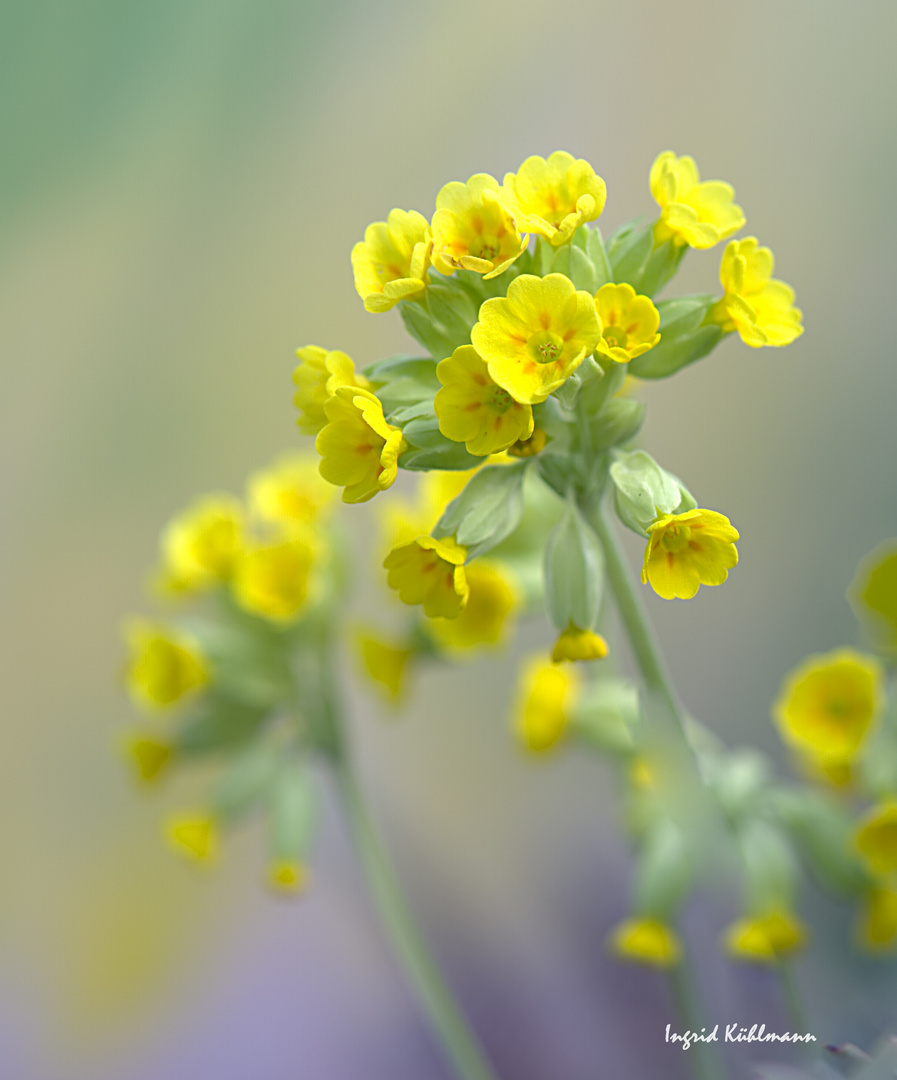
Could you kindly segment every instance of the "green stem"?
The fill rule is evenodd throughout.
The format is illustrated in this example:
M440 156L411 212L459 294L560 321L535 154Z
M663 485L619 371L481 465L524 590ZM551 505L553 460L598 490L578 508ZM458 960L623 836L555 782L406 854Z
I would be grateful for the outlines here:
M792 964L787 960L781 958L778 965L784 1006L794 1031L801 1034L813 1032L804 1006L800 990L797 983ZM802 1042L801 1047L806 1055L815 1056L814 1044Z
M707 1025L702 1023L694 984L691 974L684 961L669 969L668 980L671 995L677 1013L684 1023L687 1030L698 1033ZM693 1063L696 1080L726 1080L716 1043L694 1042L690 1047L689 1052Z
M496 1075L461 1013L429 952L422 935L413 918L381 841L367 811L358 786L344 755L339 753L334 760L336 777L351 832L376 903L386 929L448 1058L461 1080L496 1080Z
M652 626L648 619L615 531L609 521L602 502L596 501L587 508L589 518L601 542L605 555L608 576L614 596L638 665L647 687L659 696L684 738L688 742L683 709L679 701Z

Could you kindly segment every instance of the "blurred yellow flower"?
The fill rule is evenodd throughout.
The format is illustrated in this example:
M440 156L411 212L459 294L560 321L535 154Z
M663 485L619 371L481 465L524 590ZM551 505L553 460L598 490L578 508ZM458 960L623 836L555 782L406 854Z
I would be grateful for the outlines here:
M215 821L209 816L190 816L171 819L166 826L166 835L170 845L178 852L196 862L205 863L213 861L217 854L219 838Z
M455 349L452 356L441 361L437 367L437 375L443 387L435 394L434 405L440 431L445 437L457 442L464 442L469 453L484 456L506 449L519 440L529 438L533 431L533 418L531 405L517 403L506 390L496 384L490 376L485 362L469 344Z
M869 623L868 615L872 615L873 622L871 626L879 643L892 650L897 644L897 545L894 540L889 540L861 562L849 592L850 599L858 615L864 622Z
M651 168L649 180L652 195L662 210L655 227L655 245L670 239L677 245L686 245L698 249L707 249L734 233L744 225L746 220L742 209L733 202L734 190L729 184L719 181L701 182L695 160L689 156L677 157L671 150L658 155Z
M301 414L296 423L304 434L316 435L327 422L324 406L326 401L342 386L368 389L370 384L362 374L355 372L353 361L347 354L338 350L328 350L311 344L297 350L296 354L300 361L293 373L293 381L297 388L294 398L294 402Z
M399 702L404 695L408 663L414 651L390 642L374 632L360 633L356 639L366 673L375 682L384 687L393 702Z
M897 801L892 799L884 802L870 811L863 820L858 829L855 838L855 844L870 872L881 877L897 872Z
M802 947L806 940L806 931L802 923L791 913L783 909L777 909L760 916L747 917L737 920L728 927L723 936L724 946L729 955L736 959L762 963L774 963L779 957Z
M872 889L866 896L857 927L857 935L862 945L873 951L885 951L897 944L897 890L886 887L878 887Z
M655 918L640 918L636 917L622 921L609 935L609 945L613 953L621 959L632 961L662 968L675 966L681 958L682 947L678 936L672 928Z
M200 499L170 522L162 532L161 543L163 564L161 584L166 591L187 592L203 590L228 579L243 546L244 515L243 506L239 500L229 494L211 494Z
M329 422L319 433L315 445L322 458L319 469L324 479L337 486L344 486L342 501L349 503L363 502L391 486L396 479L398 456L407 448L401 430L386 423L380 401L372 392L341 386L323 407Z
M608 655L608 645L602 636L591 631L578 628L571 624L558 638L552 652L552 662L557 663L564 661L602 659Z
M427 274L431 241L428 235L428 221L418 212L393 209L389 214L386 222L376 222L367 227L363 241L356 243L352 250L351 257L356 290L363 299L366 311L385 312L401 300L420 296L428 282Z
M524 667L520 679L514 729L526 748L537 753L552 749L565 735L570 719L570 711L579 692L580 682L578 672L574 669L563 669L547 662L541 657L532 658Z
M268 870L267 880L272 889L280 893L295 894L303 892L308 884L309 876L307 867L297 861L288 859L281 859L273 861Z
M307 538L293 535L273 542L256 544L248 548L237 565L232 586L235 600L244 610L274 622L283 623L295 620L304 609L308 595L309 578L315 554L314 549Z
M804 332L801 324L802 312L793 305L795 292L786 283L771 278L774 262L771 249L758 247L757 238L750 237L728 243L724 252L720 269L720 280L725 296L709 311L708 320L719 323L725 333L737 330L743 342L752 347L788 345Z
M518 231L512 214L502 202L500 185L491 175L481 173L473 176L466 183L452 182L444 186L437 196L435 213L432 220L433 253L432 258L434 269L448 276L461 268L483 274L485 278L495 277L513 263L526 248L528 239Z
M593 296L584 291L577 291L570 279L560 274L551 274L543 278L523 274L510 283L506 296L486 300L480 308L479 319L471 331L471 341L478 354L485 360L492 380L509 393L514 400L524 404L535 404L543 401L565 382L586 356L593 352L601 337L601 327Z
M457 617L468 602L469 592L464 565L467 550L450 538L438 539L428 536L422 536L411 542L393 549L383 562L388 572L388 585L399 593L400 599L408 605L422 604L424 612L429 618L442 617L452 619Z
M284 455L267 468L251 476L248 483L248 504L251 516L262 522L284 528L295 526L302 528L310 526L333 500L335 489L320 476L317 458L309 454L301 453Z
M729 569L737 564L738 556L734 541L739 540L739 534L723 514L704 509L693 509L681 514L665 514L646 529L649 538L644 555L641 579L643 583L650 583L655 592L665 599L694 597L701 585L719 585L727 579Z
M616 285L611 283L603 286L595 295L595 302L602 329L602 336L597 345L596 352L618 363L627 363L646 352L659 342L659 312L649 297L636 294L632 286L625 284Z
M508 173L504 176L503 187L521 232L545 236L554 247L565 243L582 223L595 220L600 216L606 202L606 185L587 161L574 159L568 152L556 151L547 160L535 155L526 159L516 174Z
M135 618L125 627L125 635L130 654L126 672L126 683L132 699L140 706L153 710L166 709L193 696L209 683L211 675L205 659L198 645L186 635L158 624Z
M882 669L875 659L845 648L825 654L811 656L787 676L773 709L773 714L784 740L816 764L818 770L835 782L856 756L882 704Z
M432 620L428 628L434 639L443 647L452 650L464 650L498 643L504 636L510 616L518 602L513 584L497 564L479 558L464 568L469 592L468 600L461 613L452 619L439 618Z
M169 743L144 735L129 736L124 745L124 754L132 766L137 777L144 782L151 782L159 778L167 769L173 759L173 749Z

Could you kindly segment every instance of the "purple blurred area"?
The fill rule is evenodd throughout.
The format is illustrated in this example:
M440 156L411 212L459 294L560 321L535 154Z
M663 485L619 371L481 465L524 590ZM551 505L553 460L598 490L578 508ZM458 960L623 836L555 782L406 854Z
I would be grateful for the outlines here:
M202 491L241 491L246 477L284 448L298 446L290 378L297 345L344 348L360 365L408 348L398 315L367 315L354 290L348 254L367 226L397 206L430 214L440 186L484 170L500 178L530 155L565 149L590 161L609 186L603 230L652 211L647 170L662 149L694 155L705 177L731 181L753 234L776 252L776 274L795 287L807 333L788 350L749 350L734 340L669 383L646 387L645 445L708 506L726 513L742 533L741 562L724 589L705 589L689 604L648 599L687 707L730 742L778 753L767 711L785 673L805 655L857 640L845 592L858 559L897 530L891 278L896 239L890 180L897 168L893 4L658 2L606 5L577 0L433 4L289 4L268 0L10 2L0 31L0 468L4 513L0 593L4 618L0 923L0 1076L5 1080L445 1080L449 1075L375 918L336 806L328 796L308 897L284 903L263 890L264 844L251 827L230 840L220 866L202 874L175 861L160 842L160 818L201 798L202 778L187 777L156 793L135 792L115 751L131 712L121 685L123 616L147 608L145 587L163 522ZM349 659L344 666L361 777L415 910L503 1080L686 1077L687 1056L663 1044L671 1004L659 976L609 959L604 936L629 910L629 865L610 771L570 752L536 764L523 758L507 733L516 651L496 661L424 675L399 720L361 697ZM846 917L828 899L808 897L818 947L796 966L821 1041L869 1043L892 1018L893 966L850 958ZM686 926L712 1022L784 1023L779 990L767 973L741 970L718 955L717 935L738 910L735 883L721 880L688 910ZM674 291L715 291L719 252L690 254ZM370 573L371 507L347 508L361 574ZM516 652L545 647L545 625L525 629ZM381 585L360 588L358 610L376 616ZM733 1077L759 1057L739 1051L729 1059Z

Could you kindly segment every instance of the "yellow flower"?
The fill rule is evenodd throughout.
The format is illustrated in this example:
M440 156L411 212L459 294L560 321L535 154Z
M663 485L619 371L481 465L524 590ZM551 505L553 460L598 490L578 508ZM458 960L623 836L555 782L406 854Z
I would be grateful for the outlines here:
M243 544L244 517L242 503L228 494L214 494L202 498L170 522L163 531L161 543L163 561L162 584L167 591L196 591L208 588L229 578Z
M401 300L419 296L427 286L430 245L427 220L418 212L393 209L389 214L386 222L376 222L366 228L364 240L355 244L351 256L356 290L363 299L366 310L373 312L386 312Z
M589 630L581 629L572 625L559 636L552 653L552 662L558 663L564 660L568 661L602 659L608 655L608 645L603 637Z
M643 583L650 583L655 592L665 599L694 597L701 585L719 585L727 579L729 569L737 564L738 556L734 543L740 536L723 514L698 508L680 514L666 514L657 519L646 531L649 537L644 556L641 578Z
M725 296L709 311L708 319L720 324L724 332L738 331L744 343L752 347L788 345L803 333L800 310L793 306L794 292L786 283L771 278L774 262L771 249L758 247L757 238L750 237L727 244L719 272Z
M873 951L883 951L897 944L897 892L893 888L882 887L872 889L866 898L857 928L859 938L862 945Z
M286 859L281 859L273 862L268 868L268 883L276 891L283 893L301 893L307 886L309 877L307 868L302 864L294 860Z
M422 604L425 613L429 618L442 617L452 619L457 617L468 602L469 589L463 564L466 557L466 549L450 538L438 539L423 535L412 542L393 549L383 562L388 572L388 585L397 590L402 601L408 605Z
M630 918L619 924L609 935L609 944L611 949L619 958L662 968L675 966L681 958L682 947L678 936L672 928L657 919L651 918Z
M324 406L327 399L333 396L338 388L344 386L368 389L370 384L362 374L355 372L353 360L346 353L336 350L329 351L313 344L296 350L300 363L293 372L293 382L298 387L293 399L301 414L297 422L302 433L316 435L327 422Z
M333 486L324 481L319 472L317 459L307 454L290 454L282 457L268 468L253 475L248 482L248 504L252 515L264 522L282 527L309 527L333 499L334 492Z
M309 577L314 558L314 549L307 538L294 535L273 542L256 544L247 550L236 568L233 584L233 594L236 601L244 610L277 623L291 622L300 615L308 597Z
M136 703L151 710L166 709L198 693L210 680L210 673L199 647L187 636L154 623L135 619L126 628L125 633L128 646L131 654L126 673L126 681L129 692Z
M175 818L169 821L166 828L166 834L170 845L181 854L197 862L206 863L213 861L217 853L218 845L218 830L214 820L207 816Z
M170 744L151 737L136 735L128 738L124 746L125 755L132 765L137 776L140 780L148 783L159 778L168 767L173 757L173 750Z
M701 182L696 164L690 156L676 157L675 153L667 151L660 154L652 165L649 182L652 194L661 209L661 214L655 226L655 245L672 238L676 245L686 244L696 249L707 249L734 233L746 223L742 209L733 202L735 190L726 183L718 181Z
M562 669L538 657L529 661L523 669L517 703L515 729L518 736L529 750L537 753L550 750L562 739L569 725L570 711L579 692L579 673L574 669Z
M578 291L565 275L551 274L543 278L522 274L509 284L506 298L487 299L480 308L479 319L471 331L471 341L478 354L485 360L492 380L507 391L515 401L525 404L535 404L543 401L566 380L588 354L593 352L601 337L601 327L593 296L584 291Z
M510 266L527 247L528 237L520 235L513 216L501 201L501 188L492 176L480 173L471 177L466 184L452 182L444 186L437 196L435 213L432 220L433 253L432 258L434 269L448 276L460 268L483 274L485 278L493 278Z
M373 633L358 634L357 641L365 670L369 677L387 690L389 697L397 703L404 695L408 662L414 652L410 649L395 645Z
M602 337L595 350L602 355L618 363L627 363L646 352L659 342L659 313L648 296L636 295L634 288L626 283L617 285L611 283L603 286L595 295L595 302L602 328Z
M386 423L380 401L372 392L341 386L325 404L324 409L329 423L319 432L315 445L322 458L319 469L322 476L331 483L345 488L341 499L349 504L363 502L391 486L396 477L398 457L407 448L401 430Z
M455 348L452 356L441 361L437 366L437 375L443 387L435 394L434 406L441 434L455 442L464 442L469 453L484 456L506 449L519 440L529 438L533 431L532 407L516 402L506 390L496 384L489 375L487 365L471 345Z
M851 601L859 617L871 613L875 622L872 627L880 644L890 649L897 647L897 548L894 541L890 540L878 548L868 557L862 561L849 591Z
M606 186L602 178L598 177L588 162L574 159L568 152L556 151L546 160L536 155L526 159L516 174L506 173L503 186L522 232L538 234L547 238L554 247L568 241L580 224L598 219L606 202Z
M779 957L802 947L806 939L806 929L796 917L784 909L777 909L760 916L746 917L735 921L725 930L723 939L725 949L733 958L762 963L774 963Z
M783 738L815 763L818 771L836 781L857 754L880 707L882 695L882 671L876 660L845 648L827 654L810 656L787 677L773 708L773 713Z
M855 838L856 846L869 869L874 875L884 876L897 871L897 801L891 799L872 809L860 825Z
M497 644L502 638L510 615L517 603L517 597L511 582L495 563L478 559L464 569L470 594L467 603L459 615L451 619L439 618L432 621L428 628L439 644L448 649L464 650L487 644Z

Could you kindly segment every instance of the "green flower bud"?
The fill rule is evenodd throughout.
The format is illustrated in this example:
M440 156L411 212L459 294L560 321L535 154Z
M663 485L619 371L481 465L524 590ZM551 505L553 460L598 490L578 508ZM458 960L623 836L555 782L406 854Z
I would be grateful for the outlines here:
M528 462L524 460L518 464L488 466L479 470L468 482L461 494L450 502L433 531L434 538L454 537L457 543L467 548L467 558L472 559L494 547L511 534L520 522L524 509L524 493L523 484Z
M257 803L268 789L274 776L278 758L278 748L269 742L255 742L233 757L228 767L215 786L211 800L213 816L220 821L233 820L241 816Z
M678 478L660 467L648 453L642 450L628 452L617 451L609 471L615 490L615 505L619 518L629 528L643 537L648 527L659 517L666 514L683 513L696 507L696 502Z
M691 867L684 838L680 829L670 819L664 818L654 823L643 839L636 857L634 881L634 908L642 915L648 915L668 921L682 902L689 890L692 879Z
M570 501L564 515L549 538L545 555L544 572L547 606L553 623L559 631L564 631L571 625L584 630L592 629L598 617L602 592L604 568L604 555L597 537L591 528L584 520L575 504Z
M723 335L719 325L704 325L705 318L716 301L711 295L694 295L658 302L657 307L660 317L660 342L650 350L634 360L629 365L630 373L638 378L653 379L665 377L710 353Z

